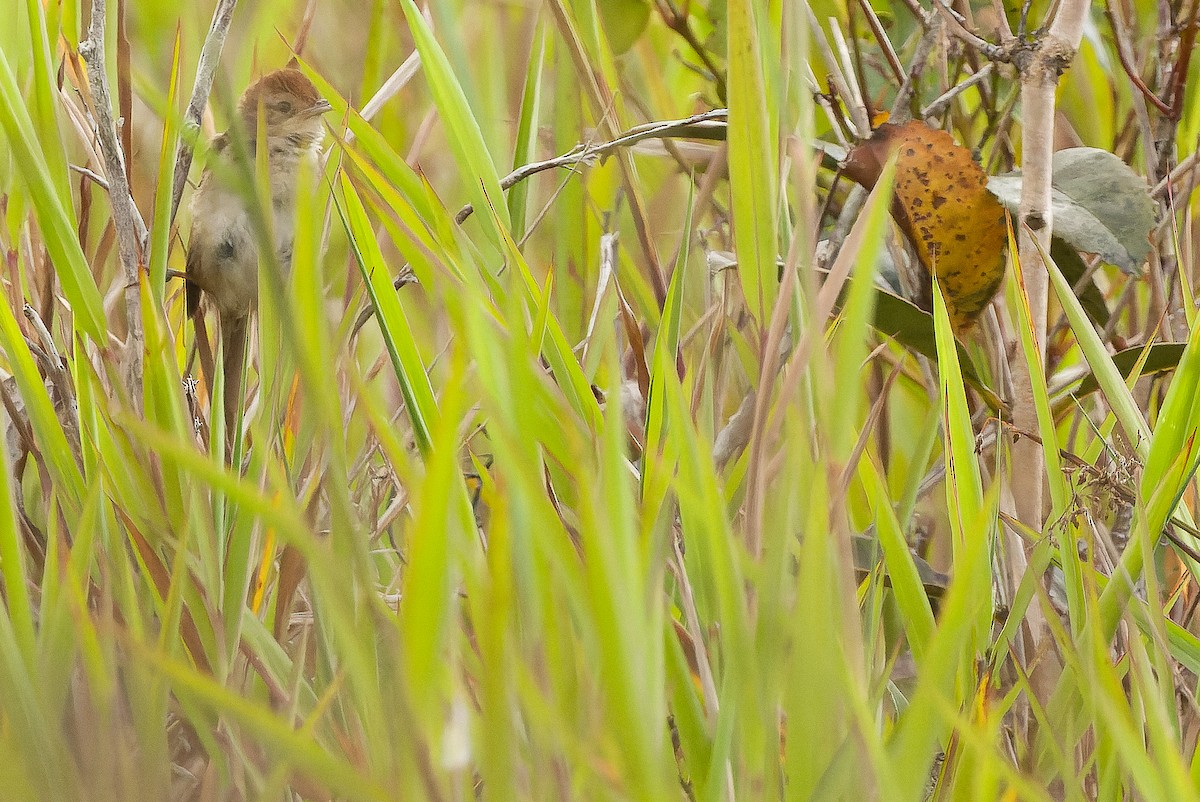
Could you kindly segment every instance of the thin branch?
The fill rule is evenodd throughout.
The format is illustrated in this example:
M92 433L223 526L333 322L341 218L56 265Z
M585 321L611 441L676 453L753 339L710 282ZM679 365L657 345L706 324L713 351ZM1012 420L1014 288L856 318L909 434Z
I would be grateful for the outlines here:
M131 195L125 168L126 155L120 144L112 110L112 100L108 85L105 61L106 0L93 0L91 20L87 38L79 44L79 53L86 63L95 119L96 133L109 184L109 195L119 255L126 281L125 296L128 334L126 344L128 363L125 377L131 401L140 413L144 343L140 303L139 276L141 255L145 248L145 241L139 237L136 221L137 211Z
M1118 20L1115 16L1121 13L1119 8L1114 8L1115 4L1105 3L1105 13L1109 20L1110 26L1113 32L1119 61L1126 75L1142 95L1163 114L1169 116L1173 113L1171 107L1147 86L1133 64L1129 51L1130 45L1124 35L1124 19Z
M681 119L644 124L629 129L612 141L589 145L581 145L557 157L524 165L506 176L500 182L501 189L506 190L535 174L559 168L573 169L584 163L589 163L647 139L681 137L704 139L724 140L728 109L720 108ZM392 284L397 289L417 281L406 264ZM361 312L352 329L352 337L375 314L374 306L369 306ZM475 212L473 205L467 204L456 213L455 222L461 225Z
M727 89L725 76L715 63L711 55L692 30L690 25L687 11L678 11L669 0L656 0L655 4L666 26L684 40L703 63L715 85L717 96L721 103L727 103Z
M1171 99L1171 111L1169 116L1172 121L1176 122L1180 120L1183 110L1184 94L1190 61L1200 24L1200 3L1195 3L1189 22L1180 38L1180 54L1172 71L1171 80L1171 87L1168 94Z
M86 177L95 183L103 189L107 191L110 185L106 179L88 168L74 164L69 164L70 169Z
M993 10L997 20L997 25L1002 46L1011 42L1016 38L1008 22L1007 13L1002 0L993 0Z
M868 0L856 0L867 21L872 33L881 49L897 83L902 85L905 80L906 74L902 64L895 50L885 32L877 14Z
M172 189L171 213L169 219L173 221L181 200L194 154L194 143L199 131L201 119L207 103L237 0L219 0L199 59L192 95L184 117L182 136L177 152Z
M831 91L835 90L846 105L853 122L853 133L856 138L869 136L870 128L870 120L866 110L860 105L856 105L852 102L856 96L850 89L841 67L813 10L808 3L803 3L806 18L811 32L810 42L815 44L828 70L828 84Z
M575 167L582 163L588 163L607 156L620 149L647 139L679 137L725 140L725 126L723 122L728 116L728 109L715 109L683 119L646 124L632 128L611 141L592 145L581 145L564 154L554 158L524 165L503 178L500 183L501 189L506 190L518 183L538 173L562 167ZM455 222L462 225L475 211L471 204L466 204L455 216Z
M43 353L42 364L55 391L54 406L73 456L81 468L83 464L81 447L78 403L69 373L64 366L64 362L47 327L32 305L26 303L23 308L24 315L36 333Z
M958 95L982 81L990 75L994 69L994 64L990 62L983 66L969 78L959 83L937 98L922 110L921 114L923 118L937 117L943 113Z
M1156 197L1162 196L1167 190L1169 186L1179 181L1185 176L1194 171L1200 159L1200 151L1194 151L1182 161L1166 176L1158 182L1150 192L1151 196Z
M918 43L905 79L898 91L890 112L890 116L893 122L900 122L903 114L907 118L906 109L914 94L917 80L923 72L929 56L935 44L941 36L942 26L938 24L939 16L932 10L922 16L922 26L924 31Z
M946 21L950 32L991 60L1005 62L1012 61L1012 51L1010 47L993 44L973 33L964 26L960 15L947 5L944 0L934 0L934 7Z

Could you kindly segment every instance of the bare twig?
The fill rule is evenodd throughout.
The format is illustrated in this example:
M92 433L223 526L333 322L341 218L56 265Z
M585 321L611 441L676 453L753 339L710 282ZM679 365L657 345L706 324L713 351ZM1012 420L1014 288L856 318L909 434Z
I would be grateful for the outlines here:
M1191 154L1182 161L1166 176L1155 185L1150 194L1157 198L1165 194L1167 189L1195 170L1197 165L1200 161L1200 150Z
M897 84L903 84L906 74L898 56L890 40L887 36L879 17L868 0L856 0L881 50Z
M126 156L119 142L105 66L105 36L106 0L93 0L91 20L87 38L79 44L79 53L86 63L93 102L97 137L109 184L109 194L120 259L126 281L125 293L126 319L128 331L126 342L127 358L125 378L131 402L140 413L141 406L142 366L144 346L140 303L139 280L140 261L146 243L138 234L136 207L131 196L125 168Z
M177 152L172 189L172 199L170 220L173 221L181 200L194 154L194 143L199 131L201 119L207 103L237 0L219 0L199 60L191 98L184 117L182 136Z
M989 62L983 66L969 78L959 83L937 98L921 111L922 117L926 119L940 116L961 93L974 86L989 76L994 69L994 64Z
M723 140L725 136L725 121L728 116L728 109L715 109L683 119L652 123L631 128L613 140L591 145L581 145L564 154L554 158L524 165L503 178L500 183L501 189L507 190L516 184L538 173L562 167L573 167L605 157L619 150L647 139L679 137L685 137ZM466 204L455 216L456 223L463 224L475 211L471 204Z
M846 78L842 73L839 62L830 46L827 38L810 5L803 4L805 14L811 33L811 40L816 46L829 71L829 84L831 90L835 90L846 104L853 123L855 137L864 137L870 132L870 120L866 110L862 105L853 103L856 96L850 89Z
M718 68L708 50L699 40L691 29L688 11L679 12L669 0L655 0L655 4L666 26L684 40L703 63L714 83L718 99L722 103L727 103L727 90L725 76L722 70Z
M1003 0L993 0L993 9L997 22L998 31L1001 41L1002 46L1014 41L1015 37L1008 22L1007 13L1003 4Z
M893 122L900 122L907 118L907 107L913 96L917 80L924 70L926 63L934 45L942 34L942 26L935 11L930 11L922 17L924 32L918 43L905 79L898 91L890 112L890 116Z
M934 0L933 5L946 21L949 30L960 39L991 60L1005 62L1010 61L1013 53L1009 47L992 44L967 29L961 20L961 16L942 0Z
M524 165L506 176L500 182L501 189L505 190L538 173L559 168L573 169L584 163L591 162L648 139L679 137L724 140L728 110L723 108L708 111L683 119L649 123L629 129L615 139L606 142L579 146L557 157ZM397 289L417 281L406 264L392 284ZM359 314L352 329L352 337L374 314L374 307L368 307ZM475 212L473 205L467 204L456 213L455 222L461 225Z
M1174 122L1178 122L1182 116L1185 89L1189 66L1197 35L1200 30L1200 2L1193 5L1191 17L1180 38L1180 51L1179 56L1172 70L1170 90L1167 95L1171 98L1171 108L1170 119Z
M120 140L123 152L126 156L125 165L126 181L132 185L132 165L129 159L133 152L132 137L132 90L130 84L130 48L126 27L126 0L117 0L117 33L116 46L118 110L119 119L124 122L120 127Z
M64 366L63 360L47 327L32 305L26 303L23 308L23 313L36 333L44 357L40 360L55 391L54 406L70 448L77 464L83 468L78 411L78 404L70 374Z
M1170 116L1172 112L1172 108L1147 86L1132 61L1130 53L1131 46L1126 37L1126 27L1119 4L1113 4L1105 3L1105 12L1108 17L1114 36L1117 54L1121 65L1126 75L1142 95L1163 114Z
M69 168L89 179L105 190L109 190L109 184L106 179L88 168L70 163Z

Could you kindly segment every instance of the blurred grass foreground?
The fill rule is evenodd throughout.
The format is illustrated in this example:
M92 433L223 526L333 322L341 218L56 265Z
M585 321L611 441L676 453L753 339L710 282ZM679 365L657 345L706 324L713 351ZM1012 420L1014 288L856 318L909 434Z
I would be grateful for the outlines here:
M1195 2L1140 3L829 0L207 0L9 0L0 27L0 394L5 448L0 478L0 800L907 800L1200 800L1197 492L1196 175ZM840 162L887 112L950 132L989 175L1033 182L1033 152L1088 146L1115 155L1155 223L1127 265L1067 229L1063 199L1041 233L1013 214L1004 286L973 328L956 339L942 297L892 218L890 167L869 192L842 177ZM221 337L215 318L186 319L183 286L192 192L241 91L257 77L293 62L333 106L317 171L298 184L290 271L264 258L240 421L221 412L222 370L202 370ZM272 224L265 151L241 160L242 201L265 239ZM1020 55L1054 46L1064 74L1038 78ZM1121 209L1092 215L1118 239L1131 227ZM1055 39L1073 19L1080 43Z

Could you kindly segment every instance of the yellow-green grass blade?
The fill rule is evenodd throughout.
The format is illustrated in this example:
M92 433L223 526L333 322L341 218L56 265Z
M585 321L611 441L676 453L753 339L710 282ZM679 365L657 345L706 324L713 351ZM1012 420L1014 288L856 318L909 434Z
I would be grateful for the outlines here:
M751 0L731 0L728 7L729 65L729 107L728 158L739 275L748 308L760 326L765 328L778 293L777 268L777 188L774 178L777 174L775 132L771 125L771 99L767 94L762 57L765 49L759 35L761 29L758 18L763 12L760 4Z
M297 186L291 272L289 286L291 295L287 323L291 329L287 341L292 347L294 360L307 375L305 401L312 405L306 409L306 416L316 417L322 426L334 428L328 433L337 439L344 430L337 383L329 381L329 366L336 363L332 331L326 315L324 279L320 255L321 229L305 222L320 218L321 202L317 195L315 177L302 170ZM285 396L291 385L290 374L284 373L281 388Z
M882 550L885 563L908 637L908 642L918 666L922 665L935 625L932 608L896 515L884 481L884 477L871 455L864 455L859 464L858 475L874 514L875 530Z
M1063 519L1071 499L1071 492L1059 452L1058 437L1047 391L1047 378L1033 323L1015 236L1010 222L1008 228L1009 239L1008 308L1014 312L1026 365L1026 374L1031 382L1032 394L1042 448L1046 481L1050 491L1051 507L1049 522L1063 522L1063 527L1069 531L1074 528ZM1068 607L1072 629L1077 633L1081 631L1084 611L1082 570L1075 538L1064 532L1058 538L1059 565L1063 572Z
M48 468L60 501L70 509L76 509L83 495L83 479L40 372L8 303L0 303L0 344L24 402L36 443Z
M644 711L665 709L661 637L663 614L661 596L651 591L646 582L660 574L660 556L644 553L633 496L633 479L625 452L626 430L620 400L620 388L610 384L600 448L598 471L589 490L580 494L581 538L587 556L584 567L589 603L600 646L602 676L606 676L607 713L612 731L628 733L621 750L623 766L632 786L651 799L666 798L671 780L665 771L669 744L662 715L647 719Z
M862 614L855 599L847 490L838 472L827 470L826 462L843 470L848 465L866 415L863 380L874 304L874 265L886 231L891 181L885 174L856 222L844 255L852 259L852 273L840 314L826 335L826 348L810 349L805 363L788 367L804 376L799 392L816 400L815 405L793 403L773 411L781 417L787 457L777 481L785 487L805 487L805 493L767 492L765 520L774 522L763 534L763 571L759 586L761 616L758 659L765 666L779 665L789 656L768 633L775 618L792 621L792 641L804 644L804 652L824 657L807 663L804 683L795 683L768 669L766 687L779 686L784 698L789 731L825 733L821 741L805 745L787 742L787 784L801 797L854 795L867 787L864 772L851 770L844 746L852 736L849 724L857 711L869 707ZM889 773L881 750L866 756L884 762L872 764L871 773ZM786 566L795 554L799 569L796 578ZM779 300L799 306L799 296ZM806 336L820 336L821 328L814 328Z
M747 577L739 541L730 528L723 495L711 458L711 443L691 426L689 406L677 376L669 371L662 374L668 424L666 429L674 453L679 455L679 470L672 487L678 504L681 528L687 544L683 562L693 590L701 628L716 625L721 629L723 653L745 657L754 654L754 634L745 594ZM739 734L761 722L754 715L761 692L756 661L746 658L726 661L714 678L720 706L716 720L711 759L703 771L697 770L697 779L713 793L724 787L726 762L731 759ZM760 741L768 735L760 731L754 737Z
M344 140L339 140L338 146L350 154L355 154L356 148L361 148L384 176L398 188L403 195L417 210L418 216L424 220L434 220L436 211L429 203L433 198L422 179L395 150L385 136L373 125L364 119L330 83L301 59L298 63L299 68L312 80L320 95L330 103L333 108L332 114L341 120L354 136L356 146L347 147Z
M832 457L838 465L846 465L859 434L857 430L860 420L864 416L865 384L863 375L875 305L875 267L879 260L889 219L893 171L889 165L883 172L861 213L847 242L856 242L859 246L847 292L836 325L832 347L836 392L830 393L828 427Z
M431 448L430 427L437 414L437 403L416 343L388 271L383 269L385 261L360 200L347 176L342 174L337 206L348 234L352 250L376 309L381 331L395 370L419 447L425 453Z
M6 733L11 735L5 754L10 762L29 777L43 795L50 793L56 798L78 798L74 780L57 768L69 764L70 759L66 742L57 723L44 716L40 706L38 684L30 666L26 663L6 606L0 601L0 651L0 691L5 701L6 727L0 730L0 738Z
M441 413L435 418L430 451L426 460L427 473L413 500L414 518L409 533L404 597L400 606L398 621L406 676L418 721L426 725L440 721L445 712L438 701L450 693L454 667L446 659L452 623L457 619L459 566L475 526L458 460L459 448L458 427L470 404L461 380L452 375L441 400ZM464 366L457 363L450 368L454 372L462 371Z
M1141 458L1145 459L1149 453L1150 431L1141 412L1117 369L1068 282L1046 251L1039 247L1039 253L1049 272L1049 278L1082 352L1099 384L1104 395L1121 425L1132 446Z
M968 411L955 342L940 288L935 280L933 298L939 360L938 368L945 443L947 509L951 523L953 552L952 582L943 597L938 627L927 651L923 672L909 708L900 721L890 746L901 786L896 793L904 796L915 793L927 779L933 746L948 732L947 722L935 712L938 703L948 703L959 709L972 697L977 681L974 668L988 641L990 618L991 567L988 555L996 518L994 509L997 486L985 498L975 454L975 436Z
M889 747L897 777L897 787L892 791L897 798L918 798L929 778L929 768L936 749L945 747L954 719L944 714L947 709L962 710L974 696L978 680L973 669L980 617L990 612L987 538L979 534L968 539L955 557L953 578L941 602L936 628L928 646L917 686L889 741ZM971 530L981 533L994 521L994 515L985 507L981 516L965 522ZM989 504L994 505L995 492L991 492Z
M970 601L978 616L975 638L962 656L963 678L967 677L972 661L985 649L991 617L989 607L992 583L991 564L988 556L996 531L996 511L984 501L982 476L976 459L975 434L967 404L956 344L948 319L940 316L946 310L939 286L935 280L934 302L939 358L938 369L943 411L943 429L946 439L944 456L946 464L946 498L952 533L953 575L968 573L977 578L971 586L976 594ZM962 564L968 560L976 561L969 566Z
M447 132L456 163L464 168L471 198L477 212L491 206L495 213L498 220L506 231L511 230L511 223L500 186L499 177L476 118L472 113L462 88L427 22L412 0L402 0L404 13L421 57L424 73ZM499 244L499 232L488 229L493 242Z
M541 116L543 79L549 47L544 23L539 23L534 33L533 49L529 59L524 81L513 156L513 170L533 161L537 140L538 122ZM510 189L506 200L513 227L513 238L519 242L524 238L526 230L526 215L530 185L528 181L521 181Z
M32 668L36 641L35 621L23 538L16 516L16 494L20 492L19 484L14 483L8 450L0 456L0 575L3 579L5 609L4 616L10 620L14 651L24 659L26 669Z
M1032 322L1032 318L1025 286L1023 270L1019 262L1017 243L1010 224L1009 231L1008 307L1014 311L1021 344L1033 390L1033 399L1039 427L1038 434L1041 439L1043 455L1052 504L1050 520L1057 520L1065 510L1068 503L1070 490L1064 476L1057 441L1057 434L1047 392L1047 380ZM1072 606L1071 610L1078 610L1078 606Z
M29 111L40 149L49 171L47 176L57 196L58 203L69 208L71 204L68 176L67 159L60 134L57 113L58 107L55 70L53 65L50 41L52 37L43 5L37 0L25 0L25 16L29 26L29 35L32 48L32 79L22 96Z
M540 317L546 322L545 336L540 344L541 349L562 389L578 415L595 429L599 426L600 414L599 405L588 381L556 317L551 315ZM524 291L525 300L530 314L535 315L547 302L544 297L549 290L549 282L545 289L540 287L523 255L505 228L498 228L501 244L518 288Z
M275 758L285 761L292 769L310 776L334 793L350 798L386 800L392 796L376 779L366 776L346 759L339 757L326 746L317 742L310 734L296 731L292 722L284 719L266 707L244 698L235 691L146 645L135 642L134 648L139 658L169 682L173 692L239 726L259 740Z
M182 382L169 335L168 325L159 302L161 289L152 286L146 274L139 273L139 288L146 354L143 367L144 400L146 419L168 431L184 441L191 441L194 434L192 423L186 412L181 391ZM183 487L177 475L167 473L163 490L169 518L178 523L181 519L183 508Z
M645 433L643 446L642 477L643 502L652 510L658 510L667 493L670 476L674 474L676 459L666 451L669 443L664 436L667 414L663 383L668 372L677 378L679 349L683 312L684 283L688 277L688 262L693 219L694 192L689 191L682 230L684 234L672 273L649 368L651 373L646 404Z
M423 215L404 192L393 187L386 177L361 155L347 149L350 161L378 199L374 201L367 197L394 243L421 284L432 289L439 287L438 273L450 274L457 280L466 280L453 254L431 229L433 218L427 215L436 214L440 219L449 217L441 206ZM423 185L418 185L418 191L423 192ZM388 209L392 214L383 213Z
M76 326L99 344L107 345L105 320L100 294L77 237L73 207L65 200L70 192L55 184L55 177L22 97L22 93L4 52L0 49L0 128L4 133L16 167L28 188L43 235L43 241L67 299L73 311ZM62 182L66 180L65 170L60 177Z

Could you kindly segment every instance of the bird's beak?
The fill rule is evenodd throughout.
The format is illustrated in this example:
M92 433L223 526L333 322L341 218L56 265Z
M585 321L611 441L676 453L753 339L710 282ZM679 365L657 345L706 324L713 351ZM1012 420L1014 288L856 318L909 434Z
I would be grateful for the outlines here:
M308 114L315 117L333 110L333 107L328 101L322 98L317 100L308 110Z

